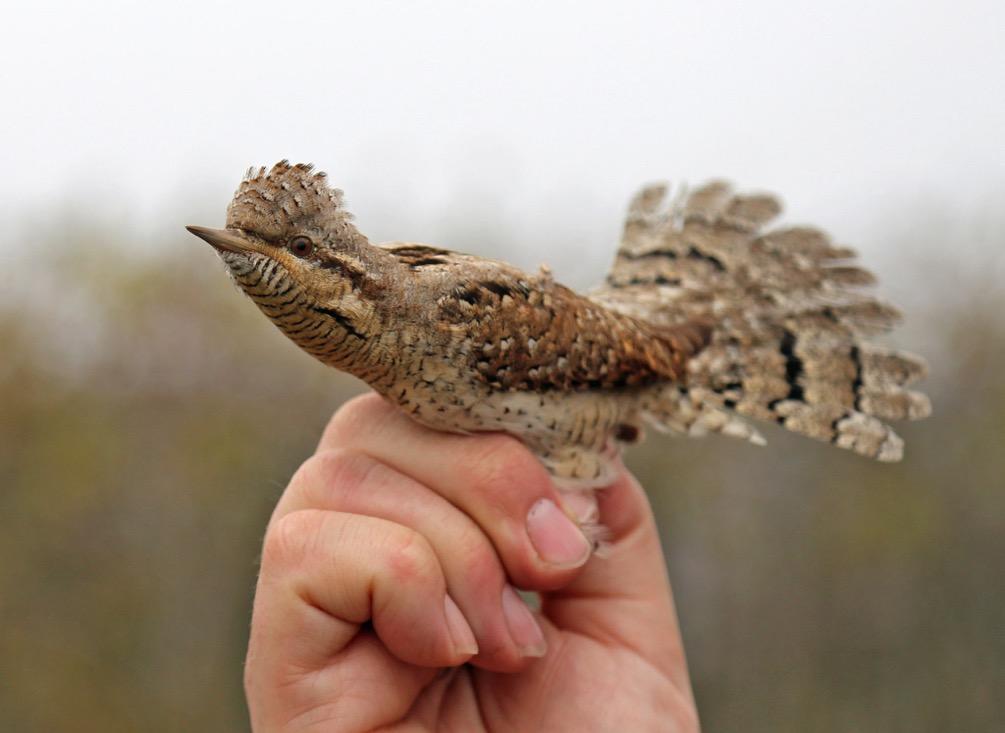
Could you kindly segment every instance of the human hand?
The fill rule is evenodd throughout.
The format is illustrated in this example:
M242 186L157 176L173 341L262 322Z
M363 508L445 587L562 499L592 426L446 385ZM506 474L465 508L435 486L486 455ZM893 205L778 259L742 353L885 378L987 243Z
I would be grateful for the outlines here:
M258 732L411 730L512 731L696 731L698 724L680 635L654 521L641 488L626 471L614 485L598 492L600 519L611 531L608 557L590 558L589 544L557 506L562 501L544 469L519 441L499 433L459 437L423 428L374 394L348 402L330 421L316 453L296 473L276 508L266 532L245 673L245 684L253 728ZM513 586L541 593L541 613L531 613Z

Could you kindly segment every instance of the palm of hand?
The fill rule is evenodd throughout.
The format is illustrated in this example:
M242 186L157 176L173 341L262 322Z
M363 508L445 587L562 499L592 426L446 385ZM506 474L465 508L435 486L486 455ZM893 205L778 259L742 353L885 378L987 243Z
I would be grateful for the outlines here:
M574 634L562 633L560 642L553 645L547 658L537 662L528 670L515 674L497 673L465 667L437 679L417 698L405 722L417 722L424 730L507 731L576 731L653 730L684 731L694 729L693 703L677 689L669 677L637 654L627 649L608 647L598 641Z

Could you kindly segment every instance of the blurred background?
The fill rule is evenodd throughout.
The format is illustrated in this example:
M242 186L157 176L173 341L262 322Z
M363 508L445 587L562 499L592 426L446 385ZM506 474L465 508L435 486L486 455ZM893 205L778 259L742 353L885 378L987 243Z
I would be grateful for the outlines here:
M237 293L210 248L184 231L183 224L222 225L225 207L246 166L310 160L328 172L373 240L409 239L502 258L528 268L548 261L562 282L584 288L600 280L614 252L626 200L643 181L723 178L785 196L788 222L814 222L858 249L908 319L888 342L929 357L935 417L901 429L909 447L903 464L881 465L770 429L764 450L725 440L652 440L628 456L658 511L703 723L708 731L992 731L1005 722L1005 286L1005 188L1004 4L991 0L944 2L566 2L24 3L7 10L0 88L5 104L0 207L0 731L217 731L246 729L241 672L259 544L271 507L333 410L364 387L304 356Z

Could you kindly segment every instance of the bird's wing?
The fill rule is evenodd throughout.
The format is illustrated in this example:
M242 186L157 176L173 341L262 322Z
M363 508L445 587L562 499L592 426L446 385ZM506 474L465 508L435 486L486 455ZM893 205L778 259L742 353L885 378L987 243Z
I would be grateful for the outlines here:
M613 312L553 281L548 272L530 275L505 263L420 245L399 244L386 247L433 291L436 307L434 313L440 327L450 332L457 343L465 344L464 354L474 372L495 388L525 390L552 390L613 389L639 386L659 381L680 381L686 373L686 361L707 341L707 329L691 324L668 328L640 322L630 316Z

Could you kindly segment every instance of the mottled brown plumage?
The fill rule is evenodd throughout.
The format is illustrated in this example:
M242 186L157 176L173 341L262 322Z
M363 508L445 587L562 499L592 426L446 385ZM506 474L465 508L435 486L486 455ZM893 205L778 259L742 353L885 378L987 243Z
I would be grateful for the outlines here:
M480 346L471 353L468 365L493 388L506 390L539 391L553 390L576 391L595 389L610 390L639 387L665 381L680 382L686 378L686 360L706 343L710 330L697 323L670 327L660 327L607 309L554 282L548 274L529 277L500 263L479 261L474 258L465 267L456 255L450 263L441 265L457 284L436 302L440 328L460 329L466 339Z
M882 420L923 417L930 411L926 397L905 387L924 374L924 364L915 357L866 344L862 337L889 329L897 312L857 289L872 282L871 275L850 262L854 254L812 228L763 229L781 210L773 196L735 196L726 184L715 182L669 201L664 186L647 187L633 202L618 256L604 286L584 297L555 282L547 270L531 275L500 262L412 243L371 244L357 229L322 173L283 161L270 170L250 170L228 209L226 230L190 229L216 246L238 284L290 339L320 360L358 376L421 422L442 430L461 432L503 430L523 439L562 484L580 489L608 482L619 442L637 439L644 424L691 435L716 432L763 442L742 416L776 422L792 430L883 460L900 459L902 443Z
M690 386L687 402L697 403L698 410L667 415L668 425L683 432L702 432L704 423L730 424L725 412L778 423L791 430L885 461L900 460L903 442L882 420L917 419L930 414L928 398L905 387L925 375L925 365L918 357L865 343L863 337L887 331L900 319L897 310L859 289L874 282L871 274L853 264L854 250L833 245L825 234L809 226L763 230L782 210L774 198L766 195L736 196L727 184L713 181L690 194L683 190L673 202L664 186L647 187L632 203L622 244L607 283L593 298L614 309L653 322L667 325L705 318L716 322L711 343L689 365Z

